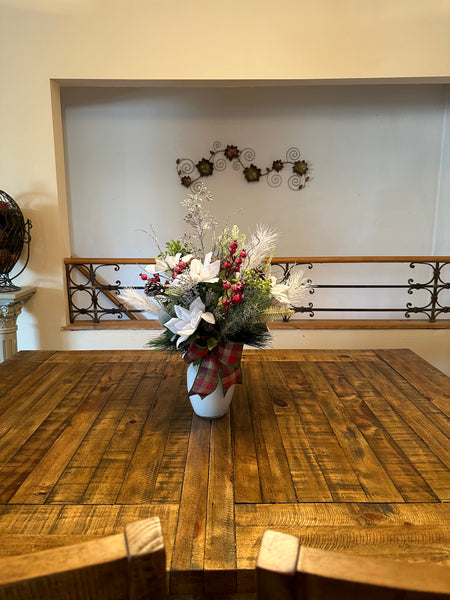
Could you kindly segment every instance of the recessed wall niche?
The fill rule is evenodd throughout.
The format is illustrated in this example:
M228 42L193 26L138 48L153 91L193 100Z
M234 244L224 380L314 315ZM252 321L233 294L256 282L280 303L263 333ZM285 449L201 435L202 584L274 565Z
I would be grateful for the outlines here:
M276 225L281 235L277 255L292 256L448 254L448 225L442 226L442 215L449 214L444 193L450 189L448 169L443 168L449 155L448 93L445 85L415 85L375 85L240 87L168 87L124 88L66 87L61 89L66 174L72 256L84 257L147 257L156 255L158 249L146 233L152 225L162 243L184 231L180 202L189 191L179 183L176 159L182 157L202 157L215 141L254 149L258 163L268 166L275 156L282 159L287 148L297 147L310 164L311 179L305 189L296 192L283 185L274 189L264 182L249 183L231 167L204 180L216 199L210 209L223 226L227 221L239 224L244 232L259 222Z

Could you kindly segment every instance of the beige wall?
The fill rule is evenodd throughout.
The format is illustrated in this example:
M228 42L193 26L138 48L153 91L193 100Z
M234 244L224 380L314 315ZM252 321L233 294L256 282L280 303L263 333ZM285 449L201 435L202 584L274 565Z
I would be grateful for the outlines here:
M59 328L66 322L62 277L62 259L68 252L65 201L61 185L58 197L51 100L50 79L221 80L278 80L417 79L421 81L449 81L450 70L449 23L450 5L449 1L389 0L315 0L253 1L229 0L222 3L200 0L0 0L0 86L0 187L13 196L33 222L32 260L19 283L36 285L39 289L20 318L22 330L19 344L23 348L57 348L75 345Z

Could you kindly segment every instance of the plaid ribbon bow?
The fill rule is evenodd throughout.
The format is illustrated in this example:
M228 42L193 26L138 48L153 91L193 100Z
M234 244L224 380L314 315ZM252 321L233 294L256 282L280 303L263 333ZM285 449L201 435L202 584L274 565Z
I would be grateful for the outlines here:
M240 366L243 344L221 341L210 351L207 347L203 347L193 342L183 357L188 364L202 359L193 385L189 392L189 396L198 394L202 399L214 391L219 383L219 375L222 382L223 390L225 394L231 385L241 383L242 377Z

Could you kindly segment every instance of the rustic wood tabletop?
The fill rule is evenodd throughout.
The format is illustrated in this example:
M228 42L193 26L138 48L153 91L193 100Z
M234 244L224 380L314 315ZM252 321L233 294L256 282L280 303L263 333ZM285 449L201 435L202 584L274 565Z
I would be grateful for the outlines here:
M242 359L243 385L236 387L230 412L216 421L195 417L186 394L185 366L181 358L151 351L22 351L0 366L0 557L69 544L123 531L125 523L152 516L160 516L165 540L171 595L221 594L225 597L253 597L255 561L263 532L268 528L298 535L302 543L326 549L339 549L354 553L450 564L450 514L449 435L450 379L409 350L246 350Z

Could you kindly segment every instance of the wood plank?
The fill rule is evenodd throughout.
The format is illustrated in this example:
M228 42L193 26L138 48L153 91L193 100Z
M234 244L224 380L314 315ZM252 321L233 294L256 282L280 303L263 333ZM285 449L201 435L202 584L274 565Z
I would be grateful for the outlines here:
M287 321L276 321L268 324L269 329L274 330L280 329L321 330L441 330L450 328L450 319L439 318L433 322L426 318L400 319L384 319L380 318L366 319L343 318L341 319L328 319L315 316L313 317L301 317L300 313L296 313Z
M297 408L302 426L310 448L314 450L315 458L334 501L367 501L367 496L358 479L331 426L326 414L328 389L322 389L323 377L316 378L317 371L314 367L314 362L288 363L287 361L280 364L283 373L285 374L287 385L297 400Z
M332 496L317 460L315 453L308 440L301 422L297 404L302 399L285 385L285 375L277 362L267 362L264 366L264 371L269 393L271 397L285 451L297 497L300 502L309 502L316 501L326 502L332 500Z
M88 504L97 503L114 504L130 462L148 413L147 399L145 399L136 392L148 368L147 364L138 362L130 365L123 378L97 418L89 433L84 439L69 465L91 465L96 468L82 498L82 502ZM118 452L118 439L125 440L127 444L131 444L130 452L126 453Z
M79 445L113 392L129 365L117 363L110 366L72 419L69 427L64 430L37 466L18 489L10 501L12 503L19 503L41 504L45 502Z
M38 427L11 458L0 470L0 502L7 502L14 494L23 482L37 465L62 432L87 396L105 372L108 365L94 365L88 369L83 377L75 386L61 401L58 405Z
M321 363L321 368L336 393L340 399L345 413L348 417L358 428L365 438L395 486L406 502L422 502L426 501L435 502L440 501L431 488L415 469L371 410L363 401L355 388L349 381L351 377L359 382L359 387L364 386L365 379L353 364L345 364Z
M80 504L85 496L86 490L96 471L96 467L85 467L87 466L74 467L69 465L64 470L55 486L52 489L48 496L47 502L50 504Z
M212 593L219 589L224 593L232 593L236 591L237 582L234 509L233 478L230 413L229 412L221 418L211 421L211 437L209 463L211 466L209 471L206 528L204 593Z
M72 456L68 464L68 468L87 467L93 468L94 470L98 467L115 431L117 424L117 419L105 418L101 416L103 411L100 411L92 425L82 440Z
M306 504L250 505L236 505L236 534L238 569L249 572L253 570L263 533L268 529L272 529L299 536L303 544L330 550L349 550L360 554L376 556L406 557L409 551L416 560L429 560L450 565L450 529L449 524L450 506L445 504L382 504L348 503L304 503Z
M98 323L88 320L78 320L73 323L69 323L62 327L62 331L105 330L160 330L164 329L157 319L153 319L147 318L140 313L137 313L135 319L131 320L125 319L117 320L111 320L103 319Z
M326 256L304 257L293 256L287 257L273 257L269 260L272 264L281 263L294 263L298 264L321 263L344 263L373 262L377 263L402 262L450 262L450 257L442 255L388 256L358 256L350 255L348 256ZM135 265L150 264L155 264L155 258L91 258L69 257L64 259L64 264L68 264L73 265L90 263L98 265L103 264L115 265L118 264L131 264Z
M410 383L426 398L432 402L443 412L450 417L450 378L410 350L404 349L395 351L391 350L377 350L377 354Z
M142 258L144 257L136 258L87 258L73 257L69 257L64 259L64 264L68 265L89 264L101 265L100 264L106 265L129 264L137 266L145 264L155 264L156 261L155 258Z
M247 390L246 385L238 385L235 389L231 406L231 411L233 438L233 474L235 501L239 503L242 502L253 502L258 503L262 502L261 487L259 476L258 465L253 428L253 421L249 405ZM245 367L243 367L243 377L246 378Z
M67 351L59 351L53 354L46 362L68 363L73 362L79 364L85 363L102 362L110 363L123 362L127 363L136 362L155 362L159 359L165 362L166 356L162 353L158 353L151 350L110 350L106 351L102 350L69 350Z
M85 504L115 504L118 493L118 487L125 477L129 464L128 460L124 459L111 459L103 458L98 466L95 470L83 495L81 501Z
M253 349L245 349L242 356L243 363L255 361L263 363L267 361L297 361L334 360L338 357L335 350L322 350L321 349L304 351L299 349L275 349L269 353L265 350Z
M177 361L167 361L163 378L152 376L152 368L150 364L148 374L141 382L137 393L147 396L149 408L147 418L130 464L117 498L117 502L126 504L131 503L147 503L151 501L155 489L173 412L176 405L180 387L186 385L184 373Z
M42 363L49 359L56 352L53 350L20 350L2 363L0 365L0 371L5 370L9 371L10 366L16 363L26 363L24 364Z
M45 380L41 380L31 392L22 398L15 405L11 405L2 415L0 421L0 454L3 465L7 463L10 459L51 413L61 401L73 388L86 372L86 368L81 368L77 365L58 365L45 375Z
M306 349L306 350L290 348L286 349L255 349L245 348L243 352L242 359L243 364L250 361L265 362L286 361L313 362L330 361L347 362L352 361L356 358L360 360L382 361L373 350L369 349L354 350L350 349Z
M254 362L249 362L246 366L246 371L249 375L248 379L251 383L244 382L250 404L253 422L253 427L263 502L296 502L296 496L285 452L282 443L280 434L265 380L263 367Z
M206 537L206 527L210 442L210 421L193 415L191 434L189 442L188 456L179 512L177 532L171 565L170 584L170 594L183 594L188 593L203 594L203 584L204 557Z
M359 369L371 380L376 388L389 402L396 411L425 442L428 448L446 465L450 468L450 446L449 442L450 430L450 422L447 422L446 433L444 433L424 414L418 410L416 405L409 396L398 389L382 370L369 363L359 364Z
M8 424L3 425L3 419L7 419L14 415L14 408L26 401L30 402L29 397L32 392L34 401L42 395L51 387L52 383L47 381L47 378L55 366L47 363L39 364L31 370L31 365L28 366L25 376L18 380L12 379L13 385L9 386L0 399L0 431L8 429Z
M401 453L405 457L415 470L426 482L436 496L442 501L450 499L450 492L448 480L449 472L438 458L436 458L423 441L414 431L397 413L386 398L380 394L371 381L364 376L364 363L354 362L359 375L355 377L353 372L347 364L345 368L347 378L354 387L366 405L375 416L389 436L394 440ZM397 488L401 485L398 479L395 480Z
M152 503L180 503L186 464L193 412L192 408L187 396L187 389L182 383L180 385L173 415L177 417L171 419L163 454L161 460L155 487L152 498Z
M0 505L0 539L8 533L32 535L47 534L51 532L60 518L62 510L62 506L40 506L20 505L16 506L12 505Z
M318 317L301 316L300 312L296 314L287 321L276 321L268 323L268 329L273 330L381 330L441 330L450 328L450 319L439 318L433 322L423 317L408 319L384 319L380 318L366 319L345 318L341 319L329 319ZM131 320L114 320L102 319L98 324L88 320L78 320L62 327L63 331L99 330L163 330L162 326L157 319L146 318L137 312L138 318Z
M305 257L273 257L270 263L294 263L298 264L321 263L330 263L328 264L339 263L390 263L431 262L450 262L450 257L442 255L436 256L430 255L416 256L382 256L384 255L376 256L356 256L352 255L350 256L327 256Z
M403 377L393 368L385 362L377 362L376 367L389 381L407 397L411 406L416 408L418 413L422 413L433 422L434 426L438 427L444 436L450 437L450 418L432 401L426 397L413 386L407 379ZM450 387L450 378L448 384Z
M91 466L96 468L102 458L109 448L115 456L123 457L122 452L126 447L125 455L131 458L138 438L148 413L148 399L146 394L136 393L148 368L147 364L138 362L129 365L126 374L97 417L91 429L85 437L70 461L69 467ZM106 424L110 426L110 434L103 440L101 433ZM100 435L95 435L95 430L100 431Z
M30 375L30 366L37 367L54 353L51 351L36 351L36 355L32 353L30 356L30 351L22 351L13 355L10 359L6 360L0 364L0 398L2 398L2 402L0 406L0 412L6 407L4 397L9 390L17 390L17 386L24 381L22 380Z
M346 414L342 403L334 391L331 384L334 379L327 380L320 367L325 363L317 363L301 367L307 378L312 378L321 387L316 392L322 407L325 412L339 444L346 454L359 481L364 489L368 500L372 502L402 502L403 498L384 469L378 458L358 428ZM327 375L331 375L330 370Z
M11 505L7 507L0 506L0 556L9 556L61 546L122 532L127 524L157 515L160 519L167 553L167 566L169 567L175 536L178 514L177 505L159 505L118 505L88 506L77 505L67 506L46 505L42 506L29 506Z
M44 597L51 598L69 596L74 599L92 598L98 593L99 582L106 596L112 600L119 600L129 595L127 544L123 533L112 537L98 539L83 543L77 546L72 545L55 550L49 549L35 554L12 557L0 562L0 600L9 600L13 597L17 600L39 600ZM155 599L161 598L161 594L155 594ZM160 550L160 564L163 557Z
M0 539L0 558L8 557L37 552L44 550L56 548L63 546L67 546L95 539L98 536L90 536L66 534L67 535L47 534L13 534L4 534Z

